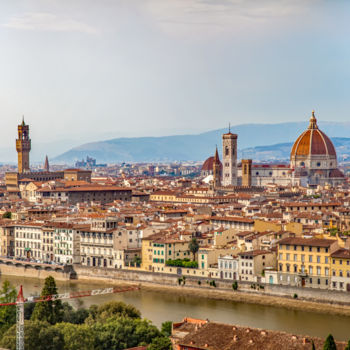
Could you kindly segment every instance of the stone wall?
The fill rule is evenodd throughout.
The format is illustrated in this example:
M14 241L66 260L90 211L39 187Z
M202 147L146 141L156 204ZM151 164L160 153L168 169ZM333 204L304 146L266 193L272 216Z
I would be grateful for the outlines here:
M325 303L350 304L350 293L312 288L301 288L278 285L263 284L261 288L257 283L245 282L239 282L239 290L250 293L294 298L295 293L299 299ZM82 267L77 265L74 268L79 280L86 279L104 279L110 281L125 281L143 284L143 282L161 285L168 285L179 286L178 280L180 276L161 273L153 273L144 271L105 269L87 267ZM186 286L210 290L228 290L233 291L232 285L232 281L215 280L216 287L210 286L208 282L213 281L213 278L199 277L188 277L187 275L185 284Z

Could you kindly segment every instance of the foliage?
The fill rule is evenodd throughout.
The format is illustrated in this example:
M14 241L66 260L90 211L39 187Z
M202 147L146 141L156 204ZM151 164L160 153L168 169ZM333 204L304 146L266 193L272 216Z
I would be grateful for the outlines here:
M159 330L147 320L135 319L123 317L109 319L107 322L98 322L91 326L91 327L96 335L94 350L117 350L150 344L154 338L161 336Z
M16 321L16 308L13 304L13 306L4 306L0 308L0 336L11 327ZM10 303L16 301L17 293L15 287L11 285L9 281L5 280L2 285L2 287L0 290L0 295L3 297L0 297L0 303Z
M141 257L137 256L135 256L133 260L133 264L136 266L140 266L142 262Z
M316 350L316 348L313 340L312 342L312 350Z
M298 298L298 295L295 293L294 292L293 298L296 299Z
M57 330L62 334L64 341L64 350L90 350L94 348L95 340L96 342L96 337L95 333L91 331L90 327L87 325L80 325L68 323L58 323L53 327Z
M323 347L323 350L335 350L337 349L334 338L333 337L330 333L327 337Z
M110 301L112 302L105 303L99 306L93 305L89 308L89 315L85 322L88 324L92 324L96 322L104 322L111 318L123 317L125 318L140 319L141 315L140 311L135 308L134 306L126 304L122 302Z
M11 219L12 217L12 213L7 211L7 212L4 213L2 217L5 219L8 218L6 219Z
M154 338L151 343L147 348L147 350L170 350L172 349L172 345L170 339L165 337L156 337L158 338Z
M345 349L343 350L350 350L350 340L349 340L347 345Z
M234 281L232 285L233 290L237 290L238 288L238 282L236 281Z
M163 322L161 326L161 332L164 336L169 337L171 336L172 332L172 326L173 322L171 321L165 321L167 322Z
M31 316L32 321L33 320L46 321L51 324L55 324L62 321L63 317L63 306L61 300L48 300L48 301L36 303L35 307ZM45 279L45 283L40 296L41 298L45 298L53 294L57 294L57 290L56 283L53 277L51 275Z
M199 284L197 285L201 285L201 281L199 279L197 283Z
M48 323L40 321L25 321L25 331L24 340L26 349L45 350L62 350L64 347L64 340L62 334ZM16 350L16 325L13 325L4 335L1 340L1 346L2 346L11 350Z
M80 308L76 310L69 304L65 301L63 304L63 310L62 321L67 323L78 324L82 324L89 315L89 311L86 309Z
M198 262L194 261L189 261L189 259L180 259L172 260L170 259L166 261L166 265L169 266L179 267L192 268L198 268Z
M216 284L215 280L211 280L213 281L210 281L209 285L210 283L210 286L216 287Z
M195 260L195 256L199 249L199 244L196 238L194 237L193 237L190 242L189 245L189 249L193 255L193 260Z

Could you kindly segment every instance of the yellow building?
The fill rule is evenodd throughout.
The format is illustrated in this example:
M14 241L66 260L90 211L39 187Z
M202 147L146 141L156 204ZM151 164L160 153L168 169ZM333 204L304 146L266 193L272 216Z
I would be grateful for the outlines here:
M344 248L340 248L331 254L331 270L332 278L331 289L345 291L350 292L350 249Z
M331 277L331 252L335 251L338 247L338 242L334 240L314 238L289 237L281 240L278 245L278 253L277 257L278 261L278 284L326 289L330 287Z

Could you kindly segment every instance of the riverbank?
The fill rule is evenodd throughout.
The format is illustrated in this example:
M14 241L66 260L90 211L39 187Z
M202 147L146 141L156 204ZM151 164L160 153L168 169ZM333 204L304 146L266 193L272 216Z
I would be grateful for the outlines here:
M196 297L217 300L229 301L275 307L301 311L320 313L324 314L345 316L350 317L350 305L339 304L335 303L319 302L302 299L295 299L288 296L278 296L266 294L256 292L219 290L214 288L210 289L206 287L192 287L184 285L180 286L164 285L152 282L140 282L120 280L112 280L109 278L104 278L88 277L84 276L79 278L79 281L83 283L95 282L97 283L102 281L105 283L116 285L135 285L140 286L141 289L156 292L173 294L190 297Z

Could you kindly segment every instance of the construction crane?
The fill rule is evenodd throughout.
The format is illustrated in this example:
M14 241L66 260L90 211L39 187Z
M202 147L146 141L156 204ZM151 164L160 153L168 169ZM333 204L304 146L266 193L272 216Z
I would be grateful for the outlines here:
M96 289L85 291L49 295L42 298L36 298L32 297L25 299L23 295L23 288L21 284L17 297L16 302L4 303L0 303L0 307L3 306L16 306L16 350L24 350L24 305L27 303L34 303L51 301L60 300L80 298L107 294L120 293L131 291L139 290L141 287L113 287L101 289Z

